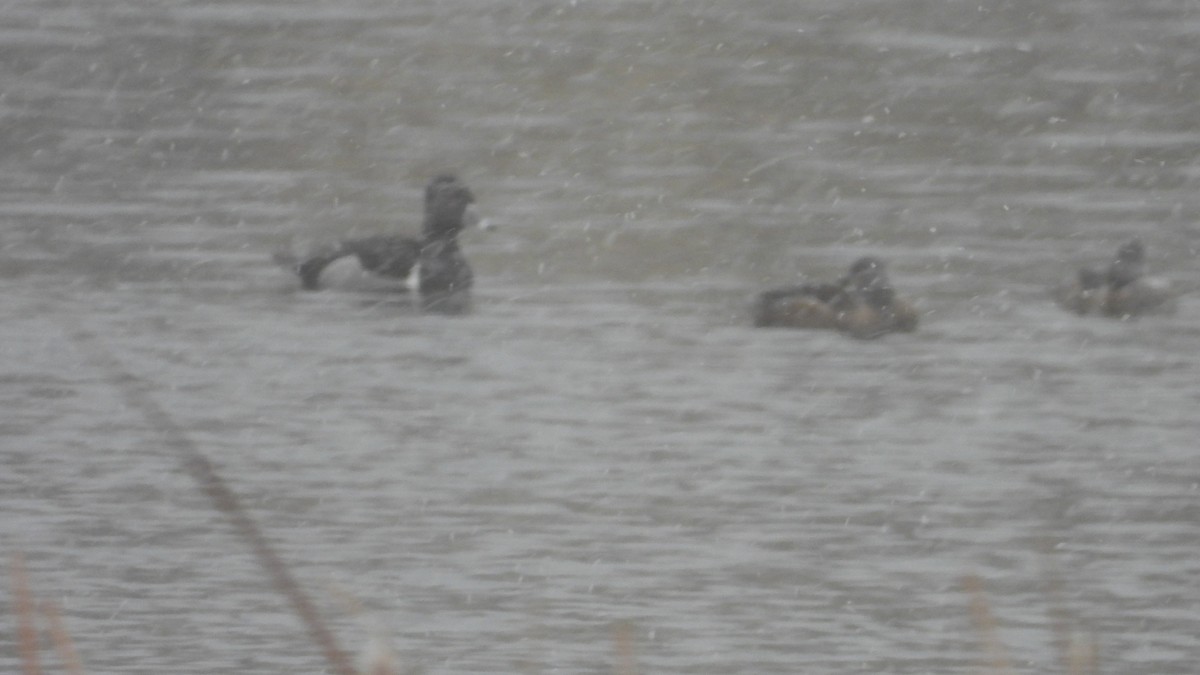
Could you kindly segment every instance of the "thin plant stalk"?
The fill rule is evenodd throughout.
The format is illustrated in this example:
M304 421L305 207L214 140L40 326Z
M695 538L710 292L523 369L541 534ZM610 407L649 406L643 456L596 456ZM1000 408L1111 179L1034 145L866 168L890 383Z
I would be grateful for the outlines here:
M973 624L984 645L989 667L996 673L1007 675L1013 675L1014 671L1007 650L999 639L996 621L991 612L990 605L984 590L982 579L975 575L969 575L963 578L963 585L970 596L969 608Z
M51 636L60 658L68 675L84 675L83 666L62 618L58 606L51 602L42 602L41 607L42 613L47 619Z
M213 464L176 421L154 398L145 384L128 370L107 348L101 339L78 326L72 326L73 342L85 352L90 362L106 372L108 382L120 393L130 407L140 412L152 428L158 432L164 448L176 454L184 469L209 499L212 507L226 516L238 537L250 548L259 564L265 571L273 587L290 602L292 608L336 675L357 675L336 637L320 616L312 601L304 591L281 556L276 551L238 497Z
M615 626L613 632L614 645L617 657L616 675L637 675L637 669L634 656L632 625L626 621L622 621Z
M18 628L18 647L24 675L41 675L41 670L38 652L38 636L36 626L35 603L30 588L23 555L17 554L12 557L10 569Z

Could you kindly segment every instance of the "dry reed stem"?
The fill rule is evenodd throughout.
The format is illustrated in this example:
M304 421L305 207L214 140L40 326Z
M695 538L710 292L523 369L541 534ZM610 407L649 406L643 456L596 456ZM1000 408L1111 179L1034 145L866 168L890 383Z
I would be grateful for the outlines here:
M983 642L988 658L988 665L994 672L1012 675L1014 672L1006 649L998 637L997 624L991 612L989 603L984 590L982 579L976 575L968 575L963 578L963 586L970 596L969 608L974 627Z
M61 617L61 613L55 603L49 602L42 602L41 609L49 624L50 633L60 658L68 675L84 675L82 663L75 648L72 640Z
M289 567L275 550L235 493L214 465L169 413L155 400L144 383L130 372L107 348L98 337L73 325L71 332L74 344L84 351L89 361L103 371L109 384L120 393L129 407L140 412L150 427L158 433L163 447L176 455L185 471L197 484L215 510L225 515L242 541L248 545L276 591L286 598L306 629L311 640L319 647L332 671L338 675L357 675L336 637L322 619L315 606L293 576Z
M347 589L339 584L333 583L330 587L330 592L343 604L350 615L360 620L368 634L368 640L359 659L359 672L363 675L399 675L399 659L392 648L382 624L371 615L364 604Z
M626 621L621 621L614 626L613 633L614 645L617 657L616 675L638 675L634 655L633 640L634 640L632 623Z
M1090 634L1084 632L1074 631L1068 644L1068 651L1065 657L1068 675L1096 675L1098 671L1098 653L1097 644Z
M362 661L363 665L360 671L362 675L399 675L399 670L397 666L397 660L394 653L390 647L373 636L370 640Z
M1047 614L1051 622L1054 638L1055 649L1063 660L1063 666L1066 672L1073 673L1070 667L1070 646L1072 642L1072 635L1070 627L1071 617L1062 596L1062 584L1053 558L1047 555L1043 558L1042 575L1045 580L1049 602Z
M41 669L39 659L38 635L36 627L35 602L30 587L23 556L20 553L13 555L10 567L10 577L12 582L16 616L18 625L18 647L24 675L41 675Z
M1095 641L1088 632L1071 627L1079 623L1067 607L1063 591L1064 584L1053 556L1048 554L1043 559L1042 573L1047 589L1050 605L1047 612L1052 624L1055 638L1055 647L1061 658L1063 671L1069 675L1093 675L1097 672L1098 658Z

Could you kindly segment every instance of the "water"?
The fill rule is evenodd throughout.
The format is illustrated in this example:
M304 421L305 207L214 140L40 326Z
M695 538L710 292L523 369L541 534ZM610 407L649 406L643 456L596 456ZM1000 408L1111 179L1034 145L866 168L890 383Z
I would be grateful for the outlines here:
M89 673L323 672L321 657L245 545L187 475L158 422L122 393L138 387L218 466L352 650L369 634L338 600L343 591L362 599L407 662L431 672L609 672L617 660L616 626L630 625L639 670L649 672L957 673L976 669L985 653L970 622L962 575L980 574L1019 672L1059 672L1055 611L1097 640L1102 672L1191 673L1200 654L1196 549L1200 512L1196 450L1200 320L1194 296L1174 316L1124 323L1074 318L1049 305L1045 289L1079 264L1106 259L1130 235L1146 240L1153 269L1195 284L1200 16L1192 3L759 2L91 2L10 2L0 20L0 237L1 547L26 554L37 593L60 603ZM464 239L477 275L476 312L466 317L420 316L403 296L350 284L309 295L268 262L271 250L341 236L418 228L421 185L444 168L457 168L501 230ZM890 260L893 279L925 312L919 333L863 343L832 334L749 329L747 300L757 288L832 275L868 252ZM13 649L2 649L0 668L17 670Z

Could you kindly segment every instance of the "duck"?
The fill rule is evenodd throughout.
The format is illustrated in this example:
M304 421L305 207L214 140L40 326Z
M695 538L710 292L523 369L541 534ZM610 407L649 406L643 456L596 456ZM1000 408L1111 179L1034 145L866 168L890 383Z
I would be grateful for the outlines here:
M470 290L473 285L473 272L458 243L458 234L478 217L468 210L475 201L474 193L453 173L444 173L436 176L426 185L424 197L424 215L421 236L383 235L341 240L300 257L287 253L275 253L275 260L298 276L303 290L318 290L322 272L335 261L354 255L364 270L376 276L409 281L416 290L422 309L447 313L458 313L468 310L470 303Z
M914 332L919 324L919 312L911 302L898 297L887 275L884 262L876 257L867 256L854 261L846 274L835 282L812 283L767 290L757 296L753 311L754 325L758 327L777 327L836 330L859 339L873 339L892 332Z
M1101 312L1107 297L1107 290L1106 271L1092 267L1084 267L1079 270L1075 276L1059 286L1055 292L1055 298L1059 305L1069 311L1082 316Z
M1146 247L1140 239L1135 238L1121 244L1108 268L1086 267L1079 270L1075 277L1056 289L1055 299L1061 307L1079 315L1098 315L1111 318L1126 319L1149 314L1172 314L1177 308L1176 295L1169 279L1146 275Z

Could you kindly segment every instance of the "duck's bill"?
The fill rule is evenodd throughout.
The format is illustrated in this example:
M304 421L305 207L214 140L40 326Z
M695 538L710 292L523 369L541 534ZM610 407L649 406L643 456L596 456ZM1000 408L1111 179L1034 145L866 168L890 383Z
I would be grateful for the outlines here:
M477 227L481 230L485 231L489 231L499 228L489 218L483 217L476 208L474 204L470 204L467 208L464 214L464 223L467 228Z

